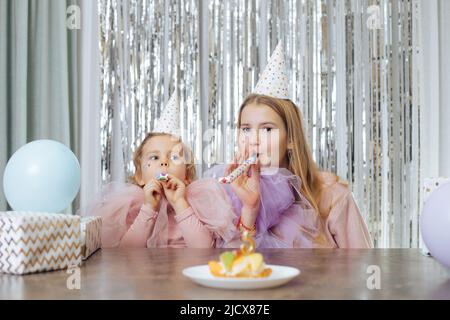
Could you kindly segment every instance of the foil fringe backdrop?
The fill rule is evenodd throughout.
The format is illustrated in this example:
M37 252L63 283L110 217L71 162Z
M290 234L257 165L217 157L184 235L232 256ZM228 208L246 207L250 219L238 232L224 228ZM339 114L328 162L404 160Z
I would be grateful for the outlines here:
M417 247L419 243L418 221L420 205L420 120L419 91L417 77L419 71L412 61L419 52L415 30L418 6L416 0L286 0L233 0L229 1L203 0L100 0L98 6L100 17L100 44L102 71L101 85L102 181L123 180L133 172L132 153L146 133L150 131L174 88L178 87L180 94L183 139L193 148L198 162L203 158L206 163L197 167L201 170L217 162L231 161L234 151L236 117L240 104L256 83L258 76L279 40L283 40L291 82L291 98L301 109L315 159L322 169L335 172L349 183L359 206L366 220L377 247Z

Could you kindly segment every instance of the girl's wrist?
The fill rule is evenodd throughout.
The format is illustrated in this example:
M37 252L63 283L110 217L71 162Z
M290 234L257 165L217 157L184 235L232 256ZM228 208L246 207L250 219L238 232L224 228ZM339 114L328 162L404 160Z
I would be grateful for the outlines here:
M256 221L254 221L250 224L247 225L243 220L243 217L241 216L238 221L236 226L239 231L241 232L248 231L252 236L256 235Z
M189 208L190 206L184 197L183 197L179 199L174 203L173 208L174 209L176 214L180 213Z
M256 223L257 213L258 213L257 209L255 212L255 208L251 209L250 209L243 207L241 211L241 215L240 217L238 226L240 225L245 229L249 229L249 230L253 229Z
M241 210L241 215L246 215L251 216L256 218L257 215L259 210L259 203L258 205L253 207L244 205L243 206Z

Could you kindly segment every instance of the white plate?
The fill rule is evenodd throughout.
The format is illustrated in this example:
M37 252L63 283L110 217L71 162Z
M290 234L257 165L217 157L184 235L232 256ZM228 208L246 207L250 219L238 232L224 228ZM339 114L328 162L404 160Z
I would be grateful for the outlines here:
M246 290L251 289L260 289L276 287L285 284L300 274L300 270L292 267L273 265L268 265L266 266L272 269L272 273L269 277L263 278L226 278L216 277L211 274L208 265L202 265L200 266L195 266L184 269L181 273L196 283L208 287L224 289L242 289Z

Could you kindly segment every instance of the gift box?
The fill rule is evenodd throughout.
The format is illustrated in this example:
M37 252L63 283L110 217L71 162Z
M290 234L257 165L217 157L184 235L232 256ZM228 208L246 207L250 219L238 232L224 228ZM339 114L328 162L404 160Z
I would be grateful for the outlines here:
M0 212L0 272L16 274L23 274L41 271L56 270L76 266L81 264L82 253L81 220L80 216L50 213L9 211L7 212Z
M84 261L95 252L101 248L101 235L102 221L101 217L92 216L88 217L81 217L81 225L82 247L82 255Z

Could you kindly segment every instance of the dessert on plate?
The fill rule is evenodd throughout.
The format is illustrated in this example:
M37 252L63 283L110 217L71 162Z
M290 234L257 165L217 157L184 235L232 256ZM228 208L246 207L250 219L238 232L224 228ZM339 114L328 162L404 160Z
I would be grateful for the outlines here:
M255 242L248 231L244 231L242 237L243 243L239 250L227 251L223 252L219 257L219 261L209 261L208 265L211 274L217 277L234 278L264 278L270 276L272 269L266 266L263 255L260 253L255 252Z

